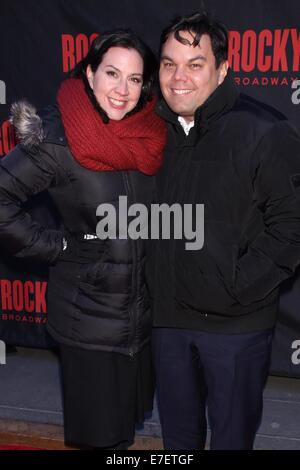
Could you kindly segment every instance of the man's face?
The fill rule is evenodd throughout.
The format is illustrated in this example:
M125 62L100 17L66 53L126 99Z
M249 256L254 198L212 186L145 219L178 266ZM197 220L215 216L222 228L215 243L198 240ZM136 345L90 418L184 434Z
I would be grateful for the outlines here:
M189 45L185 45L176 40L172 33L163 45L159 73L161 91L167 103L173 112L181 116L188 122L193 120L196 109L205 102L213 92L223 81L227 73L228 65L227 61L223 62L217 70L215 59L212 48L210 38L207 34L202 35L199 45L195 47ZM192 43L194 37L188 32L180 32L180 35Z

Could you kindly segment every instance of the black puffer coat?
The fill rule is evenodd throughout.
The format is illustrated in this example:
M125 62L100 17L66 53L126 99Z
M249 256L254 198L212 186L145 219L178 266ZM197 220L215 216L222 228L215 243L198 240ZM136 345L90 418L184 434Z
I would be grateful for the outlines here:
M95 234L97 222L96 209L100 203L113 203L118 213L118 198L122 195L128 197L128 205L138 202L149 206L153 197L153 178L136 171L97 172L89 170L76 163L67 146L58 108L52 108L44 119L44 141L37 147L26 147L19 145L7 156L0 161L0 244L9 254L50 264L48 290L48 328L51 335L59 342L84 348L111 351L132 355L139 351L148 341L151 329L151 317L144 273L145 255L145 244L144 240L120 239L111 240L86 239L85 234ZM21 204L34 195L44 190L48 191L62 219L63 231L50 230L33 221L24 211ZM64 231L68 242L67 251L62 251ZM31 115L26 125L29 130L36 116Z
M239 94L229 74L226 79L196 112L194 126L187 137L174 114L163 101L158 106L158 112L168 123L168 140L162 168L157 176L158 202L170 204L204 204L204 247L197 251L188 251L185 246L186 240L160 240L156 242L156 249L152 271L154 302L154 326L186 328L227 334L244 333L273 327L277 310L279 284L293 274L300 262L300 136L298 131L276 110L245 95Z

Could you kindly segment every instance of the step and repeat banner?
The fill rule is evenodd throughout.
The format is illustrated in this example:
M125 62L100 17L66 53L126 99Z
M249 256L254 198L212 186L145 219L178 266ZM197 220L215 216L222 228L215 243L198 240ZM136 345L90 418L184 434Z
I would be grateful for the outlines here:
M15 145L15 138L8 121L10 106L12 102L25 97L39 109L54 102L59 84L64 77L87 52L90 44L97 35L106 30L117 27L131 27L157 52L160 32L174 16L192 13L200 9L203 2L195 0L153 0L149 3L142 0L51 0L2 0L0 4L0 158L4 157ZM284 113L300 128L300 5L298 0L205 0L205 7L227 25L230 31L229 59L236 83L240 90L277 108ZM54 345L44 329L47 319L47 267L7 258L0 246L0 339L9 344L48 348ZM273 348L272 373L282 375L300 377L300 273L291 281L287 282L282 289L279 314ZM48 226L57 227L60 222L47 194L41 194L28 204L27 209L32 216Z

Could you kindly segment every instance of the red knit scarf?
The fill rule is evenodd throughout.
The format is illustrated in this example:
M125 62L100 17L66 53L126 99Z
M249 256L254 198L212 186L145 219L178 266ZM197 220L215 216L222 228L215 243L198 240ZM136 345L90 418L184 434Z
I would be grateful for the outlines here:
M150 102L139 112L120 121L110 120L108 124L104 124L98 113L93 107L86 93L81 79L67 79L62 84L58 92L57 99L69 147L75 159L83 166L91 170L100 171L127 170L138 170L148 175L156 174L162 163L162 153L166 139L166 127L164 121L154 113L155 99Z

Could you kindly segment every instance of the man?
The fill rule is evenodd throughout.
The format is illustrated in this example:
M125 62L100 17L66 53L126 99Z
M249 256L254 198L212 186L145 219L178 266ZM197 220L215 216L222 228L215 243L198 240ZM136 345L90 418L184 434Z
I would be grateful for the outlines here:
M206 404L211 432L210 449L251 449L261 420L263 401L262 395L269 369L272 337L278 302L278 289L281 282L293 274L300 260L300 138L296 130L274 109L238 92L228 71L227 52L228 47L227 30L223 25L205 15L196 14L177 19L161 34L160 86L164 100L158 104L158 112L168 123L169 134L164 163L157 180L158 203L204 204L204 247L200 250L186 250L185 239L158 240L155 252L155 267L153 292L154 322L153 344L157 381L157 394L164 444L167 449L198 449L204 447L206 435Z

